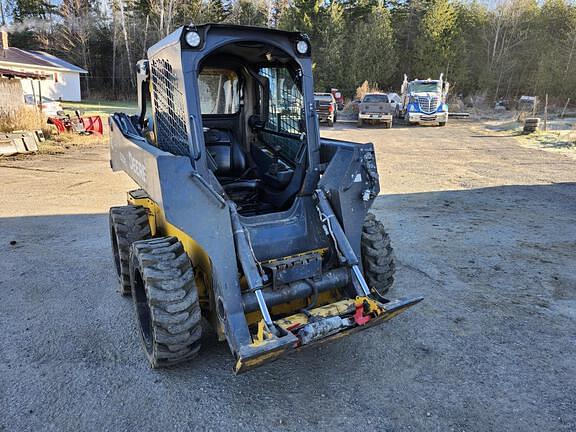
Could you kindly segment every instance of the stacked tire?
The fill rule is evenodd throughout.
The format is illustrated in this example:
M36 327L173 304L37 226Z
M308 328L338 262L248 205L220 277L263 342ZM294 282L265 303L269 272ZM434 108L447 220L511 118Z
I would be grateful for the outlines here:
M540 118L526 118L524 124L523 133L528 134L536 132L539 128Z

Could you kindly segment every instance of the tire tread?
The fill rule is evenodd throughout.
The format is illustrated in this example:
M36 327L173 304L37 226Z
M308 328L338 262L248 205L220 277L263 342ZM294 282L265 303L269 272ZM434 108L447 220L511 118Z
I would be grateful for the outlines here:
M191 263L180 241L175 237L164 237L134 242L131 247L131 274L133 278L137 267L142 279L152 322L152 352L145 351L149 362L153 368L171 366L194 358L200 349L202 332L201 321L202 317L194 273Z
M151 230L149 225L147 212L145 207L129 205L110 208L109 214L110 230L111 238L115 235L118 249L120 271L117 274L119 282L121 294L127 296L131 294L129 266L129 261L130 247L133 242L145 239L151 237ZM114 247L113 241L111 246Z
M373 213L368 213L364 221L361 241L362 259L366 281L371 289L375 290L378 294L383 295L389 291L394 282L395 264L393 250L389 237L382 223L378 221Z

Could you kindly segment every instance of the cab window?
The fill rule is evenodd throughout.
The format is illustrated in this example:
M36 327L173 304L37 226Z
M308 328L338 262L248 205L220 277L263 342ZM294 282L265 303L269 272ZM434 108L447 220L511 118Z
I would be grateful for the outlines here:
M217 69L208 69L202 71L198 79L199 95L202 115L219 114L236 114L239 110L239 99L238 78L235 72L227 70Z
M266 145L275 150L279 156L290 162L295 162L304 144L304 111L303 96L298 85L294 80L288 69L284 67L266 67L260 69L260 74L268 79L269 101L268 117L263 130L260 134L260 138Z
M271 131L296 135L301 132L301 121L303 117L303 97L297 85L286 68L262 68L259 74L268 78L269 88L269 113L266 128Z
M388 97L385 95L366 95L362 101L364 103L388 103Z

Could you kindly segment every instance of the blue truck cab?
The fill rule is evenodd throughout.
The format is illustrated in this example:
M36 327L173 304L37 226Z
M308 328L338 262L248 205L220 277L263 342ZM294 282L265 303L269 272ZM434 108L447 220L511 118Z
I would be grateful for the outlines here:
M443 80L442 73L439 80L422 80L416 79L409 82L405 74L402 89L402 103L398 108L396 113L398 117L402 118L409 124L432 123L436 123L441 126L445 126L448 119L448 107L446 100L449 84Z

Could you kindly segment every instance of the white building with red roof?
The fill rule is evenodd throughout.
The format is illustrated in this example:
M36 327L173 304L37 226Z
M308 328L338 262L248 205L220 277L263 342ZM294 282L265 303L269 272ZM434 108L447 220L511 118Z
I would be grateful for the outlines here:
M89 73L87 71L50 54L38 51L25 50L9 46L7 31L0 31L0 69L6 71L12 71L25 74L31 74L42 77L42 80L20 77L24 95L40 95L57 100L70 101L81 101L80 75Z

